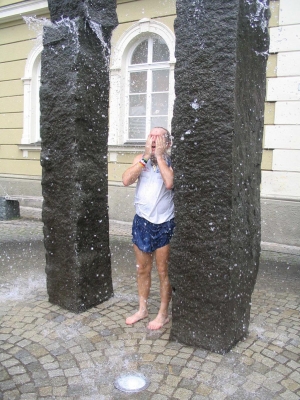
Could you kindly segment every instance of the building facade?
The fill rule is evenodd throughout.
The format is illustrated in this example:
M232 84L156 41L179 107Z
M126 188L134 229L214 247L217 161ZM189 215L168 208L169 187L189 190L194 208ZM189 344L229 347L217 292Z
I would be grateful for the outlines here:
M164 2L157 0L117 0L117 9L119 24L113 33L110 72L110 103L108 173L110 218L130 222L134 213L133 202L134 187L123 187L121 180L122 173L131 163L135 155L143 151L146 135L152 126L162 126L171 127L172 109L175 96L174 90L175 42L173 25L176 14L176 0ZM263 148L261 195L262 215L262 241L300 247L300 28L300 4L298 0L272 0L270 4L271 16L269 23L270 45L267 72L267 83ZM49 13L46 0L30 0L24 1L0 0L0 195L17 196L23 199L22 204L36 206L41 206L41 184L39 110L39 94L43 25L48 23Z

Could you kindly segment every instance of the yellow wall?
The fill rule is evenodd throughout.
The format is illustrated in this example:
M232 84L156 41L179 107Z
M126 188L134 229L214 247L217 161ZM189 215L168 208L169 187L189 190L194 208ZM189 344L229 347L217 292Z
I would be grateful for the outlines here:
M269 77L276 77L277 75L277 54L270 54L268 58L267 65L266 76Z
M3 133L2 130L6 131L7 134L9 134L8 130L13 129L19 128L22 129L23 123L23 115L20 111L19 113L8 112L6 113L1 113L0 116L0 121L1 133ZM21 139L22 138L17 142L20 143Z
M36 38L36 34L33 29L29 29L27 24L25 24L23 20L20 20L14 23L5 24L1 29L0 42L0 46L12 43L18 43L26 41L30 39L34 39Z
M140 19L138 19L131 22L126 22L120 23L114 31L112 37L112 46L114 46L120 38L125 31L130 28L133 24L134 23L138 21ZM173 26L175 15L176 14L173 15L159 18L155 18L155 20L164 24L172 31L174 31L174 26ZM150 18L152 17L148 17L146 18Z
M24 0L0 0L0 7L7 6L7 5L11 5L13 4L22 2Z
M112 46L114 46L124 32L132 26L136 22L144 18L150 18L163 23L171 29L171 31L174 31L173 23L176 16L176 0L163 1L159 0L152 0L150 3L149 0L138 0L138 7L135 1L121 3L123 2L118 1L117 11L119 24L113 33L112 40Z
M22 113L23 111L23 96L12 96L8 97L1 97L0 100L0 107L1 113Z
M40 176L41 174L41 168L39 159L35 160L25 159L25 158L21 160L9 159L0 159L0 169L2 174L9 174L33 176Z
M5 148L3 145L19 143L19 139L22 135L22 128L18 129L11 129L7 130L3 129L0 129L0 144L1 148Z
M271 0L269 4L270 11L271 15L269 21L269 27L279 26L279 15L280 7L279 0Z
M4 81L0 82L0 94L1 98L6 97L6 98L10 96L22 96L23 94L23 84L21 80L19 78L18 80L8 81Z
M36 33L28 28L22 19L3 24L0 28L0 176L41 176L41 170L39 158L39 152L28 152L28 158L23 158L23 152L19 148L21 141L23 129L23 83L21 79L24 75L25 67L27 58L31 50L35 44ZM0 6L3 6L19 2L17 1L0 1Z
M273 155L273 151L271 150L263 150L262 157L261 169L264 170L270 170L272 169Z
M21 18L16 21L11 21L2 25L0 29L0 174L35 175L41 176L41 168L39 164L39 152L28 152L28 158L23 158L23 152L19 148L21 141L23 129L23 105L24 101L23 96L24 89L22 79L24 75L26 62L29 54L36 42L36 32L29 28ZM0 1L0 6L16 3L16 1Z
M119 24L123 24L125 22L133 21L137 21L143 18L159 18L171 15L175 15L176 11L176 0L161 1L157 0L140 0L136 3L135 1L122 4L118 3L117 11L118 15Z

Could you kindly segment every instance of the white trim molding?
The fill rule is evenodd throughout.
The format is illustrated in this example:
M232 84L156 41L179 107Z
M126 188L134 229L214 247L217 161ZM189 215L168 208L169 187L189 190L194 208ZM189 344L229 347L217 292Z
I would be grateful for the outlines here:
M19 150L21 150L23 154L23 158L28 158L28 152L40 152L41 150L41 146L40 144L32 145L31 144L27 145L23 144L25 145L18 145Z
M40 57L43 47L40 34L36 40L36 44L29 54L25 67L24 76L22 79L24 86L24 100L23 123L23 132L21 142L21 144L31 144L40 140L39 127L39 85L40 63Z
M167 26L160 22L146 18L144 18L136 23L131 27L125 31L117 43L114 49L112 56L111 71L120 70L122 66L122 61L124 53L130 44L136 40L142 34L154 33L160 36L164 39L168 46L170 51L170 63L175 63L175 37L173 33Z
M30 1L23 2L1 7L0 10L0 22L2 23L20 19L24 16L29 15L39 15L49 13L48 4L48 0L28 0Z

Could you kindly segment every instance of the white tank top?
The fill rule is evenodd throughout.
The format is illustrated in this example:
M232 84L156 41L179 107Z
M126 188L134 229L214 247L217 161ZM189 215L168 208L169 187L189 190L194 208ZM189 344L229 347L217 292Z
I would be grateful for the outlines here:
M151 165L151 161L149 160L143 169L138 179L135 195L135 202L136 214L141 217L144 218L152 223L159 224L166 222L174 218L173 189L169 190L165 186L159 169L157 165L156 172Z

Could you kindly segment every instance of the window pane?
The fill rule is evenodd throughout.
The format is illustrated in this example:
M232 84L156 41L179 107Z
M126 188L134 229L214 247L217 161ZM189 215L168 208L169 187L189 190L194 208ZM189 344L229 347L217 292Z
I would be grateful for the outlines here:
M147 90L147 73L146 71L143 71L139 72L134 72L130 73L130 93L145 93Z
M168 93L159 93L155 94L152 94L152 103L151 114L154 115L167 115L168 113Z
M135 117L131 117L133 118L129 118L129 139L145 139L146 123L146 118L142 118L142 117L139 118Z
M146 95L130 95L129 100L129 115L132 116L142 116L146 115Z
M159 92L168 91L169 89L169 70L156 70L158 71L153 71L153 73L152 78L153 76L152 91L155 92Z
M163 39L159 37L153 39L153 62L156 62L169 61L170 58L169 51L168 47Z
M131 60L131 64L138 64L147 63L148 55L148 40L149 39L145 40L138 45L134 51Z
M155 127L162 127L166 129L167 129L168 123L168 117L166 116L162 116L160 117L152 117L151 120L151 129Z

